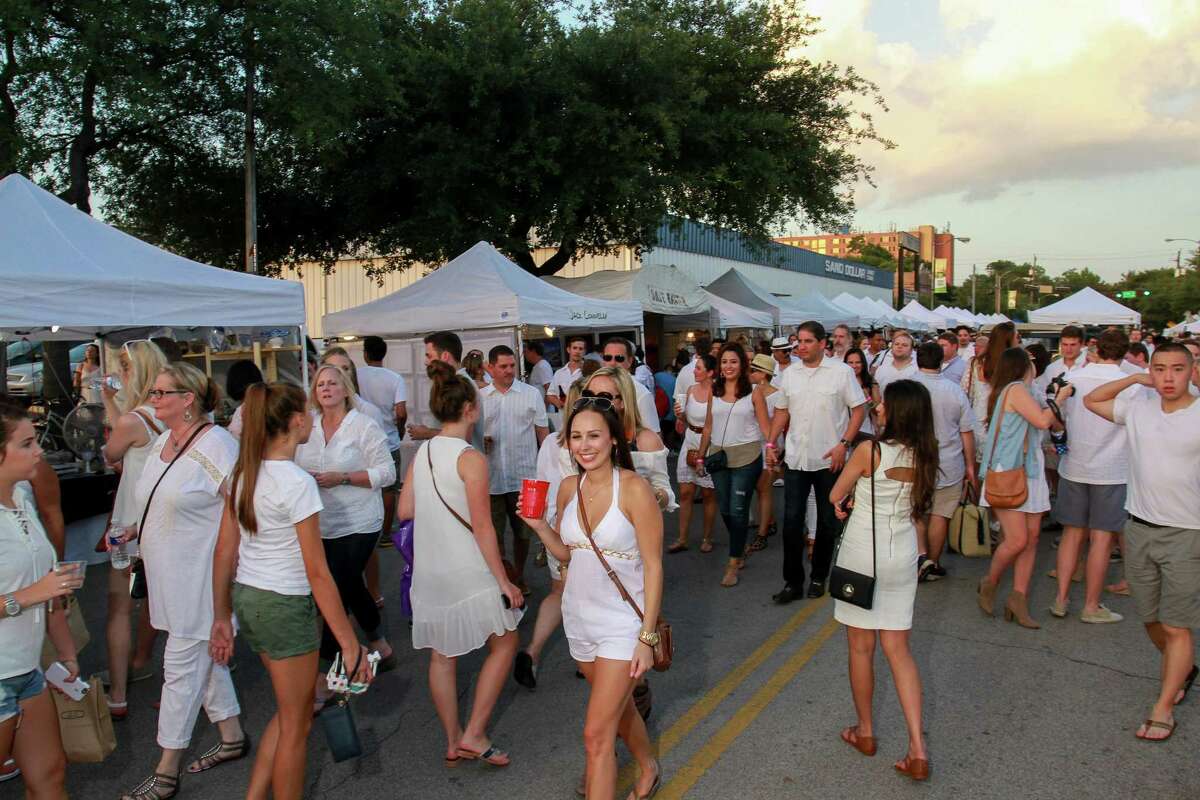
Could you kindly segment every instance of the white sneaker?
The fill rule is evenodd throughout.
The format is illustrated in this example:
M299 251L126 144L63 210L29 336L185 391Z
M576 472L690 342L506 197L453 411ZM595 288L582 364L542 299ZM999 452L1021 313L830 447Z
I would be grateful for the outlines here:
M781 488L785 486L783 477L775 479L772 485L777 488Z
M1120 622L1124 616L1112 611L1105 606L1101 604L1098 611L1094 613L1085 612L1081 613L1081 621L1085 623L1099 624Z
M0 782L4 782L19 777L21 773L20 769L16 765L14 760L8 758L0 767Z

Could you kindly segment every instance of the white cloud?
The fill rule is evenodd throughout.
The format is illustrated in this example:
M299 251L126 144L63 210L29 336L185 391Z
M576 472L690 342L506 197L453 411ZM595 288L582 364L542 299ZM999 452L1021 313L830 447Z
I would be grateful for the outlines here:
M822 30L803 55L851 66L878 84L892 111L875 117L880 133L898 143L897 150L867 149L863 155L877 167L878 192L860 191L860 201L890 207L945 193L961 193L967 201L995 197L1010 187L1048 179L1127 174L1200 164L1200 0L941 0L939 11L947 53L922 53L910 44L881 42L867 27L870 0L809 0L804 8L821 19Z

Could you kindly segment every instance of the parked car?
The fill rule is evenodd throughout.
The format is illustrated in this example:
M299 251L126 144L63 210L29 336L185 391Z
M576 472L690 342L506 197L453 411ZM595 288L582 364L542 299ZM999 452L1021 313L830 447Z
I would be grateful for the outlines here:
M41 398L43 390L43 355L42 342L22 341L11 342L7 347L7 390L9 395L30 398ZM67 375L61 377L69 391L73 381L74 372L84 360L87 347L91 342L73 344L69 352L70 368Z

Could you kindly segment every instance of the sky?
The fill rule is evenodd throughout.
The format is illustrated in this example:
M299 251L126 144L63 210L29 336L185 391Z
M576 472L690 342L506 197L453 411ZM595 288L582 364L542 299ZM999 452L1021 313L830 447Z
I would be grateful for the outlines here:
M1196 245L1164 243L1165 237L1200 238L1200 0L781 0L798 2L820 21L821 30L802 55L853 67L878 85L890 111L874 114L878 133L899 145L894 151L867 144L858 154L875 167L874 186L856 186L857 208L853 227L858 230L911 229L927 223L972 239L956 246L956 284L975 262L981 267L994 259L1036 260L1053 274L1086 266L1110 281L1130 270L1171 265L1180 246L1186 255ZM814 230L797 224L790 232Z

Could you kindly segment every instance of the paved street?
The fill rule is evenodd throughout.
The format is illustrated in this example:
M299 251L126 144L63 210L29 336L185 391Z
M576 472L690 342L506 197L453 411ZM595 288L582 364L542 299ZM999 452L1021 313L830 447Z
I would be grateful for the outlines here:
M1031 602L1044 630L1030 631L981 616L974 603L974 586L986 563L949 557L950 579L920 587L913 640L926 691L925 712L933 772L929 785L917 786L894 773L892 764L905 750L904 724L881 653L878 657L877 720L880 754L866 759L838 740L839 729L853 721L843 636L827 599L775 606L769 596L779 588L780 541L751 558L738 588L719 588L725 537L718 521L718 549L707 556L693 550L667 558L666 613L675 627L678 653L671 672L651 677L655 700L651 726L668 780L659 798L904 797L945 798L1194 798L1200 795L1195 746L1200 740L1200 692L1179 709L1180 728L1167 745L1143 744L1132 735L1155 695L1157 662L1139 624L1129 619L1119 625L1087 626L1075 620L1053 620L1044 610L1051 598L1049 534L1044 542ZM570 798L584 761L580 739L586 686L576 678L561 634L548 647L535 694L510 683L495 714L492 736L515 760L505 771L469 764L447 771L440 762L444 743L425 682L426 657L408 649L405 622L394 614L389 625L402 666L379 680L355 709L368 754L355 763L333 764L316 729L310 742L309 798ZM132 689L130 719L118 725L119 749L102 765L71 765L68 784L73 797L114 798L147 775L156 758L153 703L158 687L147 681ZM260 734L273 706L266 673L244 650L235 676L250 733ZM181 781L181 797L240 798L249 774L249 760ZM84 653L85 671L101 669L104 566L91 568L84 598L94 642ZM216 738L213 727L201 723L193 750L208 748ZM399 557L389 549L382 554L386 573L396 575ZM1133 616L1129 599L1109 598L1110 607ZM0 786L0 799L18 797L19 781ZM546 591L546 572L537 570L533 600ZM478 657L463 658L461 676L477 670ZM400 607L390 579L389 608ZM521 628L528 636L532 615Z

